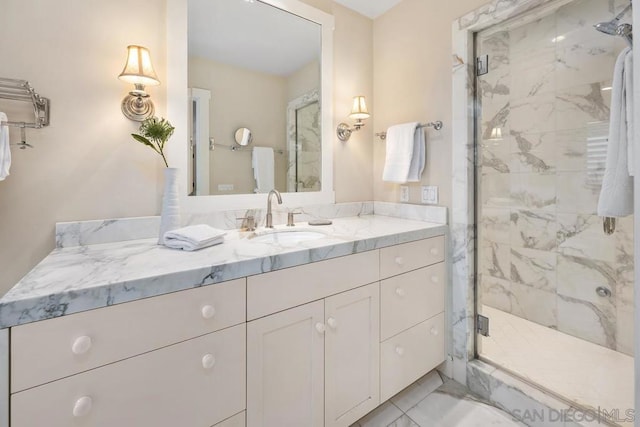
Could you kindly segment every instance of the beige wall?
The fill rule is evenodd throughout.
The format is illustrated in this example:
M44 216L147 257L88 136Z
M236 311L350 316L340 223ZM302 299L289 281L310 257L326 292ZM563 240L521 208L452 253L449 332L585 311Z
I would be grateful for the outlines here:
M443 120L444 128L439 132L430 129L427 134L427 162L421 185L435 185L439 187L441 205L451 206L451 133L452 53L451 26L454 19L485 4L488 0L459 0L446 2L434 0L404 0L395 7L374 21L374 108L373 123L376 132L384 130L391 125L406 122ZM378 139L374 144L374 200L399 201L399 185L381 182L385 153L385 144ZM410 184L410 203L420 203L420 184Z
M235 145L234 135L237 128L248 127L252 132L253 138L252 146L272 147L276 150L286 150L286 140L287 78L280 76L254 71L197 57L189 57L189 86L211 90L210 115L210 135L214 138L216 143L229 146ZM219 147L210 153L210 194L251 194L256 187L251 162L251 151L233 151L223 147ZM275 188L281 191L286 191L286 156L276 152L274 159L275 181ZM234 191L218 191L218 184L234 184Z
M287 99L290 101L314 90L319 89L321 80L320 71L320 61L314 60L300 68L287 77Z
M163 0L148 0L143 2L90 0L3 0L0 14L1 76L29 80L39 93L51 99L51 127L26 132L29 141L35 148L28 150L12 149L13 161L10 177L0 183L0 294L2 294L54 247L54 224L58 221L150 215L159 212L162 177L161 159L148 148L134 141L128 134L137 130L138 125L124 117L120 110L121 100L132 87L116 79L124 64L127 44L139 44L149 47L160 81L165 83L165 8ZM149 87L159 115L164 115L165 86ZM12 127L11 139L17 141L20 133ZM8 107L8 101L0 100L0 111ZM25 103L20 111L29 111Z
M42 95L52 99L51 127L28 132L29 141L37 148L27 151L13 150L14 160L10 177L0 183L0 296L54 248L54 222L159 214L162 177L161 159L147 148L133 141L129 135L137 130L138 125L124 118L120 111L120 101L132 87L116 79L124 64L127 44L142 44L150 49L155 68L163 85L149 88L159 115L165 115L165 0L128 1L124 0L3 0L0 16L0 51L3 55L0 76L28 79ZM372 75L371 21L327 0L304 0L310 4L335 15L335 102L336 124L347 116L351 96L361 92L372 97ZM335 181L336 197L339 202L371 199L372 128L370 124L347 144L336 142ZM19 134L13 129L10 136L16 141ZM5 101L0 101L0 110L7 109Z
M365 95L369 100L373 100L373 46L372 41L373 21L339 5L334 5L332 10L336 20L334 36L334 130L340 122L355 123L347 117L350 112L354 95ZM337 202L373 200L373 189L371 184L373 169L373 120L368 120L365 126L359 132L354 132L348 142L341 142L334 136L334 183ZM370 107L370 112L375 116L375 109Z

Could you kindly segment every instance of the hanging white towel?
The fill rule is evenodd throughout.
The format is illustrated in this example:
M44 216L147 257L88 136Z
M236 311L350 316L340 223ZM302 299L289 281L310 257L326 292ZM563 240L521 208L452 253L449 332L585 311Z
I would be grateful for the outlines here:
M171 248L192 251L223 243L226 231L217 229L204 224L200 224L181 228L166 232L164 236L164 245Z
M11 154L10 147L9 130L7 125L0 124L0 181L4 180L9 174L11 163ZM8 122L7 114L0 112L0 122Z
M252 165L254 173L254 176L256 183L255 193L267 193L275 187L274 164L274 150L270 147L254 147L252 153Z
M623 217L633 213L633 179L630 175L630 165L634 160L628 157L630 153L628 145L634 139L628 140L632 135L628 133L630 123L632 119L631 112L627 110L627 97L631 98L632 94L626 86L626 74L632 71L626 69L627 57L631 55L631 48L626 48L619 55L615 65L613 79L610 115L610 124L605 171L597 210L598 215L604 217Z
M629 175L634 177L634 146L635 140L634 136L633 109L633 95L634 91L633 78L633 52L631 48L625 58L624 70L625 80L626 115L627 143L628 156L627 158Z
M391 126L387 131L386 144L386 153L385 164L383 172L383 181L399 183L414 182L419 182L425 166L425 138L423 129L419 127L419 122L409 123Z

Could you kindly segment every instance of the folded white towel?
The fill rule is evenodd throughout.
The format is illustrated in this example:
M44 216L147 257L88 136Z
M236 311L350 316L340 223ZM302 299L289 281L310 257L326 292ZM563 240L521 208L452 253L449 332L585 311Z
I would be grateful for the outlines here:
M418 127L419 122L414 122L392 126L387 130L386 145L386 153L385 164L383 172L383 181L399 183L414 182L419 182L425 166L425 139L423 129Z
M274 156L274 150L270 147L254 147L252 153L252 165L254 172L254 176L256 183L255 193L267 193L275 187Z
M610 124L605 171L597 210L598 216L609 217L623 217L633 213L633 179L629 174L629 165L634 161L628 158L629 154L628 143L628 123L632 118L627 110L627 97L632 97L632 93L628 92L625 86L626 78L625 74L630 71L625 69L626 56L631 54L631 48L626 48L620 54L616 62L614 71L610 115Z
M4 180L9 174L11 163L11 155L10 146L9 131L8 126L0 124L0 181ZM4 122L8 121L7 115L0 111L0 122Z
M165 246L176 249L180 249L188 251L193 251L218 244L223 243L226 231L214 228L203 224L175 229L164 234L164 242Z

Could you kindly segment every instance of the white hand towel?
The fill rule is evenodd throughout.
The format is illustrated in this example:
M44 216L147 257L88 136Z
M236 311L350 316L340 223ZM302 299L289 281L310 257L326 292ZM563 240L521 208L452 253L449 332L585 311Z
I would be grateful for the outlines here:
M0 181L4 180L9 174L11 163L11 155L10 146L9 131L8 126L0 124ZM8 121L7 115L0 111L0 122L4 122Z
M631 53L631 48L626 48L621 53L616 61L613 79L610 115L610 126L608 142L606 163L601 192L599 198L597 212L600 217L623 217L633 213L633 179L629 174L628 126L627 119L632 120L628 115L627 106L627 96L632 97L631 93L627 92L625 86L625 68L626 56Z
M625 57L624 71L625 79L626 117L627 140L628 156L627 158L629 175L634 176L634 156L635 146L634 148L635 140L634 136L633 109L633 95L634 91L633 78L633 52L631 48Z
M274 158L274 150L270 147L254 147L252 153L252 165L254 172L254 176L256 183L255 193L267 193L275 187Z
M425 163L425 142L424 133L422 129L418 127L419 122L414 122L392 126L387 130L385 166L383 172L383 181L399 183L414 182L418 182L424 169Z
M181 228L167 232L164 237L164 242L165 246L176 249L180 249L188 251L193 251L218 244L223 243L226 231L214 228L204 224L200 224Z

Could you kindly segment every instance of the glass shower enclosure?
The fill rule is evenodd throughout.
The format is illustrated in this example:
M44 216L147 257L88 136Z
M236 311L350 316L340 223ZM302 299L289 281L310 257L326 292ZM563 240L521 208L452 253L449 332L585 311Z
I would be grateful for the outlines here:
M593 25L611 20L630 6L629 0L558 0L476 34L476 55L487 67L476 80L476 136L477 312L489 319L489 336L477 336L477 356L585 410L604 410L611 424L633 425L623 414L633 406L633 216L618 219L613 235L603 233L603 219L596 214L607 150L613 70L617 57L628 46L624 38L596 30ZM615 25L632 20L628 12Z

